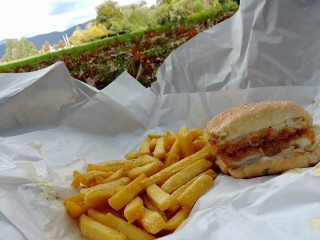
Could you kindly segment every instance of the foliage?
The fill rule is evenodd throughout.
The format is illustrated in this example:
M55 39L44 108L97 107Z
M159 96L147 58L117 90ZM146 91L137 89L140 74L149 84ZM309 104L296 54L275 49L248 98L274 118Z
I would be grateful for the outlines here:
M19 40L11 39L7 39L6 42L6 51L5 55L6 57L6 61L10 61L31 56L38 54L38 52L35 47L33 43L29 42L26 38L22 38Z
M164 25L173 22L189 19L200 16L206 12L210 12L211 15L221 11L223 8L228 9L237 9L237 3L233 0L167 0L157 1L158 4L148 8L145 1L141 1L140 5L136 4L131 4L119 7L115 1L108 0L97 7L97 16L94 23L97 24L104 24L110 32L111 35L117 35L123 33L131 33L156 27L158 25Z
M54 44L52 47L54 48L52 49L58 50L59 49L59 45L58 44Z
M170 5L168 4L162 4L156 9L156 13L157 17L156 20L158 24L163 25L166 23L171 21L170 14Z
M99 38L107 36L109 32L104 25L100 24L94 25L92 27L90 23L89 23L84 30L79 29L75 31L74 32L70 38L71 43L75 45L77 45L99 39Z
M109 30L111 28L112 22L118 22L122 20L123 16L118 7L117 8L117 3L111 0L107 0L102 4L97 7L97 16L95 20L96 24L101 24L105 25Z
M156 29L132 34L128 34L84 44L79 46L45 54L35 58L0 66L0 72L21 72L32 71L46 67L58 61L64 61L72 76L101 90L121 74L125 70L145 86L150 86L156 79L155 73L158 68L172 51L190 39L198 33L228 18L233 15L234 11L222 12L213 16L203 15L201 20L178 22L174 24L165 25Z
M63 40L59 40L58 44L58 48L63 49L65 46L65 42Z
M41 49L42 52L50 52L50 43L47 41L45 41L45 42Z

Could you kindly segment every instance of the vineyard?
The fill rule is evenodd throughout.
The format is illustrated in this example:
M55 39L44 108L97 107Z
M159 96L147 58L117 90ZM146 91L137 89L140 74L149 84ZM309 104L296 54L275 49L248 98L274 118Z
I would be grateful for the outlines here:
M155 75L158 68L172 51L199 33L234 15L235 10L216 14L213 16L208 16L202 19L183 22L179 22L155 29L139 33L122 35L120 36L101 40L57 52L52 53L39 57L35 57L5 65L0 66L0 72L13 73L29 72L47 67L58 61L63 61L69 70L71 75L75 78L99 89L103 89L115 79L124 71L126 71L146 87L149 87L156 79Z

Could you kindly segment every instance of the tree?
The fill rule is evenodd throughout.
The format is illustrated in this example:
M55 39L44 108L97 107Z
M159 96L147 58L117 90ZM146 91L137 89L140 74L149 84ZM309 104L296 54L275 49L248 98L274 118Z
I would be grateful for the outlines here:
M139 5L140 7L144 7L147 6L147 1L143 0L142 0Z
M30 42L31 46L38 52L38 48L36 46L33 42Z
M104 25L100 24L94 25L88 24L86 28L82 33L83 33L83 42L87 42L101 38L106 36L110 33L109 32Z
M52 48L53 46L53 49L58 50L59 49L59 45L57 44L53 44Z
M170 5L168 4L161 4L156 10L156 12L155 17L158 24L162 25L168 22L170 22Z
M171 4L172 0L157 0L157 2L159 5L166 4Z
M154 16L155 10L154 8L149 8L145 6L141 6L141 3L140 5L135 11L135 13L143 19L144 23L145 26L146 24L149 28L153 28L156 27L156 20Z
M65 46L65 44L63 40L59 40L58 43L58 48L63 49Z
M102 24L106 26L108 30L109 29L110 29L112 25L112 22L121 22L123 18L123 15L117 6L117 3L113 1L109 0L107 0L102 4L97 7L97 16L95 20L95 23L98 24Z
M7 39L6 42L6 61L10 61L19 59L38 54L38 52L33 46L31 42L30 42L25 38L21 38L20 40L12 39Z
M120 23L117 21L114 22L113 21L109 30L111 31L109 33L112 35L116 35L124 31L124 26L123 22Z
M82 32L80 31L76 31L78 30L74 31L71 37L70 38L71 43L75 45L78 45L82 43Z
M46 40L44 44L45 45L43 45L41 50L45 52L49 52L50 50L50 43Z
M95 25L93 24L88 24L85 30L75 31L74 32L70 38L70 42L71 40L72 44L77 45L101 38L106 36L110 33L109 32L104 25L100 24Z
M6 62L7 62L6 54L5 53L0 61L1 63Z
M192 0L173 0L171 6L172 4L171 8L172 8L170 12L170 20L177 21L181 21L179 20L185 19L194 12L194 1Z
M17 45L17 59L20 59L28 56L29 54L27 53L31 50L29 49L33 49L33 48L30 43L26 38L21 38Z
M142 31L147 29L147 27L148 27L143 18L134 11L133 11L128 19L129 21L133 26L132 32L137 31Z
M7 61L12 61L13 59L13 41L15 40L11 39L7 39L6 42L6 57Z

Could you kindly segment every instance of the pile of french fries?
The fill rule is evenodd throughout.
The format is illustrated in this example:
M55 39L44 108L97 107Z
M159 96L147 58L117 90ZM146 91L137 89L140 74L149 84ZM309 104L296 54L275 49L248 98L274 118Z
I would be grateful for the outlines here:
M79 219L79 226L82 233L88 240L103 239L113 239L150 240L173 232L188 216L195 202L212 186L217 174L212 170L213 160L210 150L210 146L204 138L202 129L196 128L190 129L185 125L180 127L178 132L168 131L163 134L148 134L138 149L127 153L124 160L112 160L88 165L85 174L74 170L71 186L81 188L79 193L67 197L64 201L66 209L70 216Z

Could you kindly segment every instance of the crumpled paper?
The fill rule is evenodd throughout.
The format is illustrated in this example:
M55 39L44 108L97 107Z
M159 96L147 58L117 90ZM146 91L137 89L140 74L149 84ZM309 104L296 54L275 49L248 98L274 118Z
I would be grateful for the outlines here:
M199 34L173 52L160 67L157 74L158 81L151 87L155 92L163 94L186 92L202 92L222 90L254 88L258 87L299 85L308 86L319 85L320 61L320 34L318 27L320 22L319 15L320 2L311 0L278 1L272 0L243 0L240 5L238 12L232 17L212 28Z
M63 63L57 63L48 68L33 73L13 74L0 74L0 239L82 239L77 223L66 214L62 199L78 191L70 187L73 170L83 171L87 163L123 158L126 153L137 148L146 135L151 132L177 131L181 125L186 124L190 127L204 127L211 118L225 109L242 103L275 100L292 100L302 105L313 115L315 123L320 123L320 87L317 82L319 59L319 33L316 29L320 20L317 15L320 5L317 1L242 1L239 11L230 19L198 35L172 53L157 72L158 80L150 89L146 89L126 72L104 90L98 91L72 78ZM281 175L240 180L220 174L212 187L196 204L189 217L176 232L161 239L225 239L291 239L320 239L320 209L319 198L320 168L316 166L303 169L294 169Z

